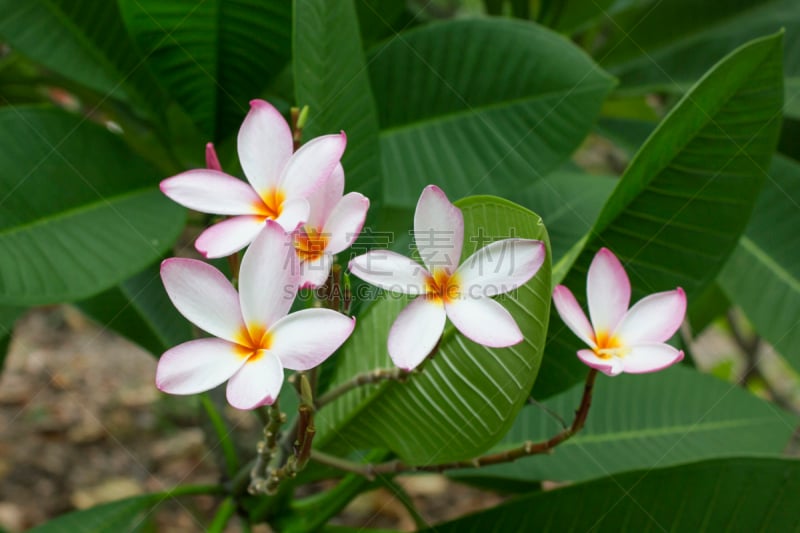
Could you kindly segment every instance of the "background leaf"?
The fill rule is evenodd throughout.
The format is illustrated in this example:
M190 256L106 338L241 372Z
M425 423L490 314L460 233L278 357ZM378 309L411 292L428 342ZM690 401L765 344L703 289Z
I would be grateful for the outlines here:
M546 176L514 194L513 198L520 204L539 214L547 227L552 249L553 263L558 262L579 241L590 231L598 215L617 183L617 179L609 176L599 176L587 174L577 171L562 169Z
M369 71L379 113L383 174L392 178L384 181L384 199L389 205L413 207L422 188L429 183L437 184L450 194L459 197L478 193L509 194L545 175L565 160L587 134L613 81L579 49L559 35L535 24L509 19L466 19L428 25L402 34L374 48L370 54Z
M29 533L60 533L69 532L92 533L115 533L121 531L131 531L140 525L144 514L160 503L164 496L160 494L149 494L120 500L90 508L85 510L68 513L30 530Z
M116 284L144 268L170 248L184 224L185 211L164 197L156 187L160 174L129 151L119 139L99 126L54 108L0 108L0 184L5 191L0 213L0 305L30 305L67 301L87 297Z
M791 531L800 527L800 517L796 511L796 496L800 490L800 461L750 458L713 460L671 468L633 472L551 491L530 494L489 510L436 526L429 531L444 533L527 531L556 532L609 531L618 532L664 531Z
M423 371L404 384L388 383L363 388L349 393L320 412L317 419L318 436L315 445L343 453L372 446L389 448L409 463L424 464L472 457L488 448L506 432L525 399L536 376L541 357L550 301L549 245L548 259L531 281L511 294L498 298L514 316L525 338L521 344L503 349L490 349L474 343L453 330L446 332L435 357L426 363ZM471 237L482 236L490 241L507 238L512 230L516 236L547 241L547 234L538 216L510 202L495 197L472 197L455 202L463 211L465 224L464 258L488 242L479 243ZM341 382L360 372L393 366L385 348L388 331L396 316L406 303L404 299L384 296L359 317L359 327L340 352L333 383Z
M333 2L322 0L295 0L294 61L295 94L298 106L308 105L310 109L309 119L304 130L304 138L309 139L319 135L345 130L348 139L347 148L342 159L348 190L357 190L377 200L380 192L380 178L377 113L370 86L358 28L358 22L352 0L340 0Z
M494 477L524 481L581 481L638 469L669 466L712 458L780 455L790 439L797 419L735 385L681 366L676 366L664 371L643 375L622 375L615 379L599 376L585 428L578 434L556 448L553 454L527 457L512 463L483 467L478 471L458 471L465 475ZM547 411L558 413L570 424L583 392L582 384L545 402L543 406L529 405L523 408L510 431L497 446L497 450L520 446L525 440L544 441L562 428Z
M116 1L100 2L89 0L33 0L22 2L11 0L0 0L0 38L27 56L69 80L76 82L107 97L138 104L134 109L140 112L150 111L150 116L156 116L166 108L164 93L158 82L143 62L124 28Z
M192 338L192 327L177 311L164 290L160 277L158 265L153 265L120 284L105 291L89 299L76 303L81 310L100 324L117 332L147 350L155 356L159 356L168 349Z
M760 335L791 361L795 367L800 369L800 260L800 164L783 156L777 156L773 159L768 179L760 196L752 218L745 233L719 277L719 282L729 299L742 309Z
M679 103L652 134L632 160L589 233L582 251L572 267L563 259L554 266L554 279L568 286L580 300L584 300L586 273L596 252L603 246L610 248L621 260L631 281L634 301L649 293L683 287L690 301L712 282L728 258L744 229L763 182L777 141L782 101L781 38L779 34L750 42L719 62ZM549 332L546 359L534 395L538 399L554 394L581 380L587 371L574 355L580 345L577 339L558 319Z
M662 89L674 92L683 92L710 67L716 59L732 51L743 42L785 29L785 53L784 75L794 81L786 84L786 111L796 116L800 99L800 87L795 82L800 76L800 56L794 52L800 44L800 4L793 0L716 0L712 2L698 2L691 0L672 0L660 2L645 1L633 4L630 9L604 17L611 34L604 48L596 55L603 58L600 62L620 78L625 88Z
M259 96L287 64L290 54L291 3L281 0L211 0L203 2L165 2L157 0L119 0L125 23L141 49L147 54L147 62L176 100L185 108L207 140L218 141L237 131L249 107L249 101Z

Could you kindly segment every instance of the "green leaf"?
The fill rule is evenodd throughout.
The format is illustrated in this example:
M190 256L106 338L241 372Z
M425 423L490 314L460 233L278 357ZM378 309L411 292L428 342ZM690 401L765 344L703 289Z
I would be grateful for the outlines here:
M430 530L440 533L459 532L478 532L485 533L515 531L560 532L607 531L624 532L661 531L793 531L800 527L800 517L797 512L797 495L800 491L800 462L793 460L744 458L705 461L672 468L639 471L549 491L530 494L489 510L436 526Z
M192 338L192 327L178 312L167 296L160 279L158 265L153 265L120 284L97 295L90 299L81 301L77 305L82 311L102 325L113 330L147 350L155 356L159 356L168 349Z
M781 33L748 43L719 62L675 107L637 153L602 210L572 268L570 263L577 254L569 254L554 266L554 279L567 285L579 299L583 299L588 268L596 252L603 246L610 248L621 259L631 281L634 301L649 293L683 287L690 301L712 282L730 255L744 229L764 180L777 139L782 100L781 53ZM558 320L548 335L548 357L563 366L558 375L543 374L533 395L539 399L556 393L579 381L585 373L574 356L580 341Z
M512 293L498 298L514 317L525 337L523 343L504 349L490 349L472 342L450 328L446 331L435 357L428 361L420 374L412 376L407 383L385 383L352 391L321 411L317 418L318 439L314 442L321 447L341 453L368 447L387 447L411 464L424 464L472 457L492 445L506 432L525 399L536 376L541 358L550 302L550 251L548 245L548 258L535 277L525 285ZM513 232L515 236L547 241L547 234L538 216L508 201L492 197L471 197L456 202L464 214L465 234L463 257L467 257L489 240L505 239ZM334 383L340 383L361 372L392 366L386 347L389 328L407 300L384 295L359 318L359 326L339 354Z
M785 29L785 75L794 78L800 77L800 56L793 52L800 43L800 4L794 0L716 0L712 2L697 2L693 0L671 0L663 2L641 2L635 7L612 17L609 25L612 33L604 49L598 52L603 64L620 77L623 87L650 90L656 88L682 92L720 57L748 40ZM786 113L796 114L800 103L800 87L793 83L786 83Z
M29 533L62 533L69 532L92 533L115 533L121 531L130 531L137 527L148 513L163 500L163 494L147 494L96 506L85 510L72 512L57 518L30 530Z
M119 139L98 125L54 108L0 108L0 188L6 192L0 211L0 299L1 305L31 305L67 301L84 298L108 288L131 276L161 256L173 243L183 226L185 211L165 198L158 189L159 172L131 153Z
M391 37L413 23L414 15L406 9L407 0L355 0L355 5L358 17L361 36L365 44L371 44L385 38Z
M580 481L655 466L662 467L719 457L779 456L791 437L796 418L736 386L687 368L677 366L661 372L643 375L624 375L617 378L599 377L585 428L580 433L558 446L551 455L530 456L515 462L485 467L477 471L460 471L467 475L476 475L524 481L558 480L563 481ZM543 406L529 405L523 409L509 432L497 446L497 450L520 446L527 440L545 440L560 431L561 427L547 411L558 413L570 422L580 401L584 385L580 385L545 402Z
M800 164L783 156L776 156L773 160L768 179L760 196L754 213L745 233L719 277L719 282L728 297L743 310L760 335L791 361L795 368L800 368L800 353L797 349L800 338L800 235L797 230L800 226Z
M720 287L718 283L714 283L707 286L705 290L690 302L687 311L687 319L691 327L692 334L696 336L699 334L715 320L726 313L731 306L730 301Z
M304 130L304 137L309 138L342 130L347 133L348 141L342 164L346 173L348 190L357 190L375 198L379 195L380 177L377 113L372 95L359 33L355 9L351 0L338 0L334 2L323 0L297 0L295 4L294 59L295 94L298 105L308 105L310 110L309 119Z
M557 263L579 241L589 232L604 204L617 183L617 179L607 176L598 176L567 170L559 170L548 175L514 194L513 198L521 205L539 214L547 227L552 249L552 260Z
M414 206L423 187L431 182L441 186L448 194L459 197L479 193L514 195L520 188L547 174L567 158L587 134L614 81L575 46L561 36L532 23L505 19L466 19L422 26L374 48L370 55L369 69L379 114L385 202L398 206Z
M290 51L291 3L283 0L213 0L202 2L165 2L158 0L119 0L125 23L142 50L147 54L147 62L169 91L191 116L206 139L219 141L238 129L249 107L248 102L262 93L288 62Z
M163 91L143 61L126 33L116 1L74 0L33 0L22 2L14 0L0 0L0 40L6 41L15 49L51 70L68 79L113 99L135 103L156 114L163 112L165 101Z

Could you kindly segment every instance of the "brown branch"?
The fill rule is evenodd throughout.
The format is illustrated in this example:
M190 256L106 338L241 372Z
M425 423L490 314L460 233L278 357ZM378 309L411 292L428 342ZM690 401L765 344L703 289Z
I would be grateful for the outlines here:
M254 464L250 472L250 484L248 489L251 494L264 493L267 482L271 478L270 465L273 459L278 453L278 441L280 434L280 426L286 419L286 415L280 412L278 401L277 400L269 407L268 414L268 419L263 431L264 439L258 442L257 449L257 456Z
M467 460L429 465L409 465L399 460L395 460L374 465L356 463L316 451L312 452L311 458L318 462L344 471L356 473L370 479L374 479L377 475L407 472L441 472L447 470L465 468L474 468L514 461L525 456L548 453L555 447L573 436L583 428L591 405L593 389L597 374L597 370L591 368L586 379L582 398L571 425L547 440L538 442L528 441L516 448Z
M349 380L344 382L329 390L318 398L315 403L316 408L319 409L332 402L350 391L362 386L369 384L374 384L385 381L397 381L402 382L406 381L411 374L416 372L416 370L408 371L398 368L392 368L390 369L375 369L364 373L358 374Z

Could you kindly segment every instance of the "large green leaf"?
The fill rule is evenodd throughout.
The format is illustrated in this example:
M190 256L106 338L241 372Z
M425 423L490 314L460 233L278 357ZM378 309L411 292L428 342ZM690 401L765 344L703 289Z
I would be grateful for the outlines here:
M716 0L712 2L698 2L694 0L671 0L660 2L641 2L630 9L609 17L608 25L612 32L604 49L598 52L602 64L607 65L612 72L620 76L623 88L665 89L672 91L683 91L720 57L748 40L785 29L785 75L795 79L800 78L800 56L795 52L800 44L800 4L795 0ZM800 104L800 87L793 81L786 84L786 112L796 116Z
M370 86L358 28L358 22L352 0L338 0L334 2L323 0L295 0L293 63L296 101L300 105L309 105L310 115L304 133L307 138L344 130L348 138L347 149L342 160L347 177L348 190L358 190L377 200L380 189L380 173L377 113Z
M604 204L616 184L616 180L608 176L596 176L568 170L560 170L544 177L514 194L513 198L520 204L539 214L547 226L551 244L553 263L558 261L579 241L589 232Z
M0 38L22 53L65 78L83 85L107 97L146 106L136 108L139 112L147 110L159 114L166 107L163 92L155 78L145 65L129 38L121 19L116 1L74 0L33 0L22 2L14 0L0 0Z
M796 531L800 526L800 516L797 512L797 495L800 491L800 462L793 460L743 458L706 461L672 468L634 472L545 492L530 494L489 510L436 526L430 530L440 533L459 532L501 533L510 531L565 532L605 531L614 532L673 531Z
M796 367L800 367L800 233L800 164L784 157L776 156L769 173L769 178L760 196L754 213L745 233L719 277L719 282L729 298L742 309L760 335L791 361Z
M158 266L154 265L116 286L77 304L80 309L99 323L119 333L157 356L173 346L192 339L192 327L178 312L167 296L160 279Z
M249 107L248 102L259 95L287 63L290 53L291 3L283 0L211 0L203 2L166 2L158 0L119 0L125 23L142 50L148 54L147 62L175 98L188 112L208 140L219 140L237 129Z
M584 430L555 449L552 455L531 456L512 463L486 467L477 472L462 472L467 474L528 481L554 480L581 481L638 469L669 466L711 458L780 455L790 439L797 419L734 385L677 365L663 372L645 375L624 375L617 378L600 377L597 382L592 405ZM558 413L569 422L580 401L584 386L580 385L545 402L543 406L529 405L523 409L509 432L496 447L500 449L519 446L527 440L545 440L562 429L548 411Z
M171 246L183 226L185 211L165 198L156 187L160 174L129 151L119 139L98 125L50 108L1 108L0 113L0 189L5 190L0 212L0 304L31 305L80 299L101 291L129 277L157 259Z
M67 532L86 533L115 533L121 531L133 531L140 526L144 516L148 513L164 499L164 494L148 494L115 501L80 511L71 512L32 529L28 533L63 533Z
M426 363L423 371L405 383L388 383L362 388L349 393L319 413L317 426L320 434L316 444L342 453L375 446L391 449L408 462L422 464L468 458L482 452L497 441L509 428L535 380L541 358L550 302L550 266L549 257L536 276L528 283L511 294L498 298L515 318L525 338L521 344L503 349L490 349L474 343L452 329L447 331L434 358ZM464 214L465 234L463 257L467 257L480 245L474 237L492 240L504 239L510 235L547 241L547 234L538 216L508 201L492 197L472 197L456 202ZM372 369L392 367L386 346L389 328L406 302L402 299L384 296L359 317L359 327L340 353L334 383L343 382L355 374Z
M631 162L581 247L577 247L554 267L554 278L571 288L579 299L583 299L587 270L596 252L603 246L610 248L624 264L632 284L634 301L649 293L683 287L690 300L712 282L730 255L744 229L763 182L777 141L782 101L781 38L779 34L750 42L719 62L676 106L648 139ZM557 375L550 375L545 367L533 395L540 399L560 391L580 380L585 372L574 356L580 341L558 320L549 331L546 362L556 365ZM577 257L571 269L569 263Z
M478 193L510 194L555 169L578 145L590 129L613 80L590 60L582 51L561 36L532 23L503 19L467 19L429 25L405 33L372 49L369 69L379 114L385 201L393 205L414 206L423 187L433 182L455 197Z

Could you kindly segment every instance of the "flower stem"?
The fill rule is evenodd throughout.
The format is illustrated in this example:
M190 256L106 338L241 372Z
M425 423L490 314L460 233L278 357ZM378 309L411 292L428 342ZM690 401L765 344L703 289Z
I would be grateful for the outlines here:
M349 380L342 383L336 386L317 398L315 405L318 410L352 390L365 385L378 383L384 381L396 381L403 382L407 380L410 375L417 372L416 370L408 371L398 368L393 368L389 369L375 369L364 373L358 374Z
M257 444L257 455L255 463L250 473L250 483L248 491L252 494L259 494L265 492L265 488L272 475L270 464L279 451L278 446L281 425L286 419L285 415L280 412L280 408L277 400L268 408L268 421L264 428L264 439Z
M405 472L441 472L447 470L465 468L475 468L490 465L511 462L526 456L547 453L555 447L570 438L581 430L585 423L591 404L593 390L598 370L590 369L586 379L582 398L571 425L567 427L549 439L537 442L527 441L519 447L462 461L427 465L409 465L400 460L394 460L377 464L360 464L342 458L336 457L314 450L311 457L314 461L348 472L359 474L370 480L382 474L393 474Z
M234 252L234 253L226 257L231 271L231 282L234 287L238 287L238 283L240 263L240 258L238 252Z
M282 480L294 477L305 468L311 456L313 439L315 435L313 396L308 378L304 373L298 373L301 404L298 408L297 425L291 430L295 433L292 444L292 453L283 465L271 471L263 488L263 492L269 495L276 494Z

